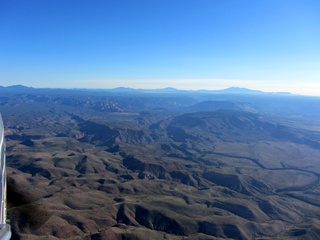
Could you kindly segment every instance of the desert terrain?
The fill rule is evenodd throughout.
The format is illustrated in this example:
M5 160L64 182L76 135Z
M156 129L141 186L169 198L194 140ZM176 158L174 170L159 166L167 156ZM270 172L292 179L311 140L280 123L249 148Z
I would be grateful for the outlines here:
M214 239L320 239L320 187L319 183L320 169L320 98L299 96L287 94L270 94L235 88L224 91L181 91L174 89L166 89L151 91L121 88L110 90L93 90L37 89L20 86L0 87L0 109L5 127L7 153L8 203L8 215L15 239L137 239L205 240Z

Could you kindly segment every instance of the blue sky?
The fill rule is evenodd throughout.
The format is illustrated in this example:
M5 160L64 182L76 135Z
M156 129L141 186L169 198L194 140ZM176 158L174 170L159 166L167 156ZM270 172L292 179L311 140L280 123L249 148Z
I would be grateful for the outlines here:
M151 88L174 87L182 89L220 89L234 86L245 87L267 91L287 91L301 94L320 95L320 0L199 0L107 0L0 0L0 85L5 86L19 84L36 87L91 88L111 88L121 86L139 88Z

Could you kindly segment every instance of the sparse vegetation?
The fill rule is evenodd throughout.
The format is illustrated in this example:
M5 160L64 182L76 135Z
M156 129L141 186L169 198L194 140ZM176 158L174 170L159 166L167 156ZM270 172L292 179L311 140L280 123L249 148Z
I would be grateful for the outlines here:
M61 91L31 89L24 91L7 90L3 88L0 93L0 110L4 118L7 148L9 203L9 216L15 237L23 239L44 239L48 237L63 239L210 239L225 238L238 239L265 239L278 237L284 239L320 239L320 207L318 200L320 193L319 179L320 133L316 127L320 120L315 113L319 109L319 98L311 98L313 109L307 108L308 98L301 102L298 110L294 108L288 109L283 102L272 107L273 103L285 98L288 105L297 101L294 96L237 95L184 93L127 93L125 97L121 93L66 90ZM307 103L303 109L301 103Z

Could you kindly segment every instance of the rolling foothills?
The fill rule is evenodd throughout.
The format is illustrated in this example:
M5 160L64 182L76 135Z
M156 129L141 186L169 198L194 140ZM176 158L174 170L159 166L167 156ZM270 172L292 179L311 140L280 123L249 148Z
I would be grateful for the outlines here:
M15 239L173 239L274 239L320 239L320 187L319 183L320 169L320 98L291 95L284 93L266 93L233 87L222 91L182 91L174 89L144 90L121 88L111 90L55 89L37 89L20 86L0 87L0 109L5 125L8 185L8 215Z

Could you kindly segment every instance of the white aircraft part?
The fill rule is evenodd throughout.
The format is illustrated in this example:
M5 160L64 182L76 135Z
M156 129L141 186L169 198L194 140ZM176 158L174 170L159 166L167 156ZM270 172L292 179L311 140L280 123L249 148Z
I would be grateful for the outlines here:
M0 177L0 205L1 203L0 210L0 240L7 240L11 238L11 229L9 224L6 224L7 211L6 202L6 163L5 152L6 148L5 147L4 132L4 128L2 118L0 114L0 165L1 163L0 170L1 168Z

